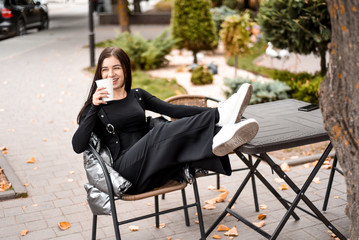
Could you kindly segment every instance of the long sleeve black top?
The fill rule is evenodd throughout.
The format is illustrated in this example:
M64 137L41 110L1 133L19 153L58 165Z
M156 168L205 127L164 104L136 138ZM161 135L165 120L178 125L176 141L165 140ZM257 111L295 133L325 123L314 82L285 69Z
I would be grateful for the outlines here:
M196 106L175 105L168 103L157 98L146 91L138 88L139 89L133 89L128 93L126 98L119 100L110 101L105 104L98 106L92 104L87 107L83 113L80 120L79 126L73 137L72 142L73 148L76 153L81 153L87 149L92 132L95 132L105 143L109 148L115 160L121 153L129 148L146 134L146 123L145 110L149 110L157 113L166 115L173 118L179 118L191 116L208 110L207 108L195 107ZM98 116L98 113L102 107L105 112L109 121L115 128L120 140L118 141L108 132Z

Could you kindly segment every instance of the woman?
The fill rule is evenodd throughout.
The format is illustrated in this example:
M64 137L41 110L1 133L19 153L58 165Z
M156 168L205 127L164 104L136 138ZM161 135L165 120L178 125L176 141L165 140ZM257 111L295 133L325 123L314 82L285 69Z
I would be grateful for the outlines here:
M184 165L188 163L190 167L213 171L227 175L231 175L231 168L227 154L239 146L251 140L256 134L258 130L258 124L253 118L240 122L242 113L249 102L252 91L251 85L247 84L242 86L239 91L215 109L170 104L158 99L142 89L131 89L132 80L130 59L121 48L106 48L100 55L94 79L87 99L78 116L79 127L73 136L72 143L75 152L80 153L86 150L88 146L91 132L95 132L110 149L114 161L113 168L133 184L126 193L137 194L161 186L169 179L178 177ZM146 129L145 109L179 119L177 121L160 124L147 133ZM104 98L108 97L108 93L104 87L96 87L95 81L103 78L113 78L114 100L106 102ZM100 120L98 115L101 108L105 111L108 119L118 133L119 139L114 137Z

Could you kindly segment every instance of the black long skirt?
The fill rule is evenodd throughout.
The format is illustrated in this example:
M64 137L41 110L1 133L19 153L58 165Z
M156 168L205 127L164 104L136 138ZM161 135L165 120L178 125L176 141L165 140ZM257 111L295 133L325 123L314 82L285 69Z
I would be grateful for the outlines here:
M216 114L215 110L210 110L193 116L184 118L171 122L166 122L155 127L123 154L115 161L114 168L124 177L133 183L128 193L134 194L141 193L162 185L170 179L177 176L185 164L189 164L190 167L206 170L228 175L232 172L228 156L220 157L215 156L212 152L212 147L213 137L220 129L216 124L215 118Z

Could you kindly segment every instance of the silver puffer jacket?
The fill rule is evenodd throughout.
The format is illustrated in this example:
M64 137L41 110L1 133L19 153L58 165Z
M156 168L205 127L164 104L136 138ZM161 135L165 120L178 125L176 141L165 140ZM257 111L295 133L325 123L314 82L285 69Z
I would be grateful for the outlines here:
M109 150L93 132L92 134L88 149L84 151L83 157L84 161L84 165L89 183L86 183L84 186L87 192L87 199L90 207L94 215L111 215L111 211L109 198L109 194L111 194L111 188L109 188L104 174L104 170L108 172L110 179L113 191L112 191L115 196L121 198L122 193L125 193L127 189L132 185L128 180L124 178L116 171L112 167L113 161L111 154Z

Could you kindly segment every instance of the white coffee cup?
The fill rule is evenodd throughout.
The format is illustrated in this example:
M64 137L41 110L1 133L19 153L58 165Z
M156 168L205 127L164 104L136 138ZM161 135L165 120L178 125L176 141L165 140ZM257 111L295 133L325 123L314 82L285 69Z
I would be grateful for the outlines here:
M111 78L106 78L108 79L104 79L96 80L96 84L98 88L101 87L105 87L105 90L109 93L108 98L103 98L104 101L112 101L113 99L113 79Z

